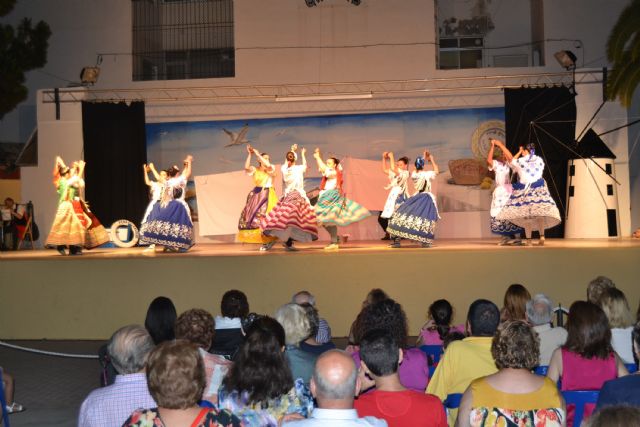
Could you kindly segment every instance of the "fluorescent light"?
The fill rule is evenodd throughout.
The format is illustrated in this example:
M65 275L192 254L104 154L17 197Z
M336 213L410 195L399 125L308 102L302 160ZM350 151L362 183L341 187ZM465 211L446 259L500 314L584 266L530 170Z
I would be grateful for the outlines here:
M373 97L372 93L365 93L363 94L344 94L322 95L282 96L276 96L275 99L276 102L309 101L339 100L362 99L369 99Z

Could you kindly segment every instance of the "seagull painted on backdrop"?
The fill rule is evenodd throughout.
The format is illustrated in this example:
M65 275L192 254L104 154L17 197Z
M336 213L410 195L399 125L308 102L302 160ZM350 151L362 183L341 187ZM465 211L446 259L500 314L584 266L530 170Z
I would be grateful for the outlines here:
M244 144L247 144L251 141L245 139L249 126L248 124L245 124L241 130L236 135L236 133L223 128L222 130L230 137L231 143L224 146L227 147Z

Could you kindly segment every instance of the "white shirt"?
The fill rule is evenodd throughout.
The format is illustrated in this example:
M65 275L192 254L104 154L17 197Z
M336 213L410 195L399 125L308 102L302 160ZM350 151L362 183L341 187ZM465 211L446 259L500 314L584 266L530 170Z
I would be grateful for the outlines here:
M284 190L283 194L285 195L293 191L298 191L300 194L305 195L304 184L304 177L305 165L294 165L290 166L286 163L282 165L281 170L284 182Z
M337 173L335 169L333 168L326 168L323 174L323 176L327 178L325 184L323 191L327 191L332 190L337 188Z
M490 171L494 171L495 175L495 182L497 186L504 186L506 185L511 186L511 169L508 164L500 162L494 159L492 165L489 169Z
M283 425L289 427L320 427L324 426L347 427L388 427L387 421L370 416L359 418L356 409L327 409L315 408L310 418L303 420L288 422Z
M542 158L538 156L527 155L517 159L513 159L511 163L514 169L518 174L520 183L525 184L530 184L535 182L542 178L544 170L545 164Z
M436 176L436 172L431 170L429 171L422 170L420 171L412 171L411 177L414 183L414 186L417 192L431 192L431 182Z
M567 337L567 331L561 327L552 328L550 324L545 324L541 325L535 326L533 328L539 336L540 342L540 366L548 366L550 362L553 351L565 344Z
M632 334L633 327L629 327L627 328L615 328L611 329L612 339L612 346L614 350L623 361L625 364L634 363L633 351L632 344Z

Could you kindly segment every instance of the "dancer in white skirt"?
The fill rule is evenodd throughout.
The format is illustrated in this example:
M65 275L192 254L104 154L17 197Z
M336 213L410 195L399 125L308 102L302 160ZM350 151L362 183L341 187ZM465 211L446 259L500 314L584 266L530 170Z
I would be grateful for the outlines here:
M495 172L495 188L492 195L492 200L490 212L491 220L491 232L503 236L498 245L522 245L521 234L524 230L520 227L508 221L500 220L496 218L511 196L513 189L511 182L511 168L510 164L514 157L512 154L501 141L494 139L490 139L491 145L487 158L487 162L489 170ZM521 153L517 155L519 157Z
M409 159L406 157L402 157L395 161L393 152L384 152L382 155L382 169L384 174L388 176L389 180L389 184L385 188L389 193L383 209L378 218L378 222L385 233L383 240L389 240L390 237L387 231L389 220L398 207L409 198L408 189L408 185L409 174L408 167ZM387 159L389 163L387 166Z
M144 177L145 183L149 188L150 201L141 222L141 226L146 222L151 211L156 203L160 202L164 185L166 180L167 174L163 169L160 173L158 173L153 163L143 164ZM154 181L150 180L148 175L150 171L156 180ZM148 249L152 250L155 248L155 244L151 244Z
M540 234L539 245L544 245L545 239L545 229L554 227L561 222L559 211L555 202L550 195L546 182L542 177L545 165L544 160L535 154L535 144L528 144L526 149L521 148L522 157L513 159L510 163L519 177L519 182L513 185L513 191L508 201L496 218L502 221L509 221L525 229L526 244L531 245L532 230L538 230Z

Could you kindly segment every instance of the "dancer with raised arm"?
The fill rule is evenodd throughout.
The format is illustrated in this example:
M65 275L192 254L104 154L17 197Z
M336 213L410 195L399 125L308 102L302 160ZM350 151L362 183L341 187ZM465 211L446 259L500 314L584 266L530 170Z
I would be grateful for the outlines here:
M85 188L84 174L85 168L85 162L79 161L74 163L72 169L75 169L77 174L80 179L78 181L78 191L77 198L84 213L88 218L84 247L90 249L97 247L110 241L109 235L105 228L89 208L89 205L85 198L84 192Z
M150 199L148 206L141 222L141 227L145 224L155 204L160 202L162 192L167 176L167 172L163 170L158 173L153 163L143 164L143 168L145 184L150 187L149 193ZM150 181L148 174L150 172L154 175L155 181ZM152 244L148 247L150 251L155 249L155 244Z
M155 203L145 222L140 228L140 243L153 244L163 246L165 251L186 251L194 245L194 232L189 207L185 201L186 185L191 174L193 157L189 154L184 161L182 171L175 165L167 170L167 179L163 187L160 203ZM145 253L153 253L155 248L146 248Z
M389 177L389 185L384 188L390 191L383 209L378 218L378 222L385 233L383 240L389 240L390 237L387 231L389 220L398 207L407 200L409 196L408 191L408 183L409 175L408 167L409 159L406 157L401 157L396 163L393 152L384 152L382 155L382 172ZM387 159L389 163L387 166Z
M244 168L247 174L253 178L254 183L254 187L249 193L246 200L246 204L239 218L237 240L244 243L261 243L263 250L267 250L271 248L275 242L276 237L265 236L260 228L260 224L263 218L271 211L278 201L273 185L273 179L276 175L275 166L270 163L270 156L266 153L261 153L251 145L247 145L247 150L248 154L245 163ZM252 166L251 161L252 155L255 155L259 163L258 167Z
M422 157L418 157L415 162L415 170L411 176L417 193L410 198L399 207L391 218L387 230L394 240L390 247L395 248L401 248L400 238L403 238L420 242L423 248L428 248L432 246L436 226L439 216L435 197L431 192L431 182L440 172L432 154L425 149ZM432 170L423 170L428 162L432 163Z
M342 175L342 167L339 160L334 157L330 157L323 161L319 149L315 148L314 154L319 170L323 177L320 186L320 192L317 203L315 206L315 211L319 224L325 227L331 236L331 241L329 245L324 248L327 250L335 250L339 248L339 243L337 231L337 226L345 226L362 220L372 215L367 209L355 202L345 197L342 186L343 182Z
M535 144L528 144L526 149L519 147L523 157L514 156L511 165L518 174L520 182L513 184L513 191L509 199L497 216L497 220L509 221L525 229L526 244L531 245L532 230L539 230L540 236L538 243L541 247L545 243L545 229L558 225L561 221L559 211L555 202L551 196L543 176L545 164L543 159L535 154Z
M487 158L488 170L495 172L495 188L493 192L490 212L491 220L491 232L502 236L501 240L497 245L522 245L521 234L524 230L520 227L508 221L502 220L498 220L497 216L508 201L513 191L511 180L511 163L514 158L512 154L502 142L496 139L490 139L491 146ZM519 157L521 152L516 155Z
M302 147L301 152L302 164L296 165L298 145L294 144L286 155L286 159L281 168L284 184L284 191L281 199L262 221L261 227L265 235L276 237L282 241L286 250L291 251L297 251L293 244L294 241L307 242L317 239L316 216L304 189L304 175L307 170L306 149ZM263 245L260 250L265 251L270 249L272 245Z

